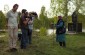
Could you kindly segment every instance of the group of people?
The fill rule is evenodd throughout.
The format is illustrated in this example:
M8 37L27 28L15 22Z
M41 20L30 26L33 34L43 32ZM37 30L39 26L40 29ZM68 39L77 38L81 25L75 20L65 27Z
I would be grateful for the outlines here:
M20 19L18 24L17 19L18 21L17 17L18 19L18 14L17 10L19 6L18 4L14 4L13 9L9 11L8 12L6 16L7 20L7 24L9 36L9 51L17 51L17 50L16 46L17 42L18 37L17 39L18 35L18 26L20 28L22 33L20 43L20 48L22 49L26 49L27 46L32 43L32 35L33 25L34 15L30 13L25 9L22 9ZM56 34L56 40L59 42L60 46L64 46L65 47L66 46L65 39L65 34L64 21L63 21L61 16L58 17L59 19L56 25L56 32L57 36Z
M22 49L26 49L27 45L28 45L32 43L32 38L31 40L32 36L33 22L34 16L30 11L29 13L26 9L22 9L20 19L18 24L18 14L17 10L19 5L18 4L14 4L13 9L9 11L8 12L6 16L7 20L7 24L9 36L9 45L10 49L8 50L13 51L17 51L16 44L17 44L18 34L18 28L20 28L22 33L20 43L20 48Z
M19 25L20 28L22 33L21 40L21 46L20 44L21 49L25 49L29 43L30 45L31 43L31 38L33 26L33 18L30 13L28 13L26 9L23 9L22 12L20 20Z

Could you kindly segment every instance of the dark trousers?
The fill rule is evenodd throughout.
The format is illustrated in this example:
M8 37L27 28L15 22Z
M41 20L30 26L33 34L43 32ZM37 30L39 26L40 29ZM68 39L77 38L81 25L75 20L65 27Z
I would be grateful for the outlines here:
M28 38L27 33L28 33L27 29L21 29L22 33L21 40L21 48L26 48L26 47L28 43Z
M66 47L66 43L64 42L59 42L59 45L65 47Z
M29 40L28 41L30 45L32 42L32 29L29 29L28 32L28 38Z
M20 42L22 34L22 33L18 33L18 39Z

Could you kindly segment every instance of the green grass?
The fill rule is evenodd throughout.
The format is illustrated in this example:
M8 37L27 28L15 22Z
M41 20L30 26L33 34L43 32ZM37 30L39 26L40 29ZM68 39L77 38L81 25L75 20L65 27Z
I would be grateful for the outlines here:
M7 35L4 37L0 37L0 55L85 55L85 33L83 33L72 35L66 35L66 43L67 47L65 48L60 47L59 45L55 40L55 35L45 36L39 36L39 34L35 32L33 34L32 40L33 38L33 41L31 45L30 46L29 45L27 49L23 50L19 48L18 49L18 51L16 52L6 52L6 50L8 47L8 37L7 33L0 33L0 35ZM18 43L18 47L19 47L19 41Z

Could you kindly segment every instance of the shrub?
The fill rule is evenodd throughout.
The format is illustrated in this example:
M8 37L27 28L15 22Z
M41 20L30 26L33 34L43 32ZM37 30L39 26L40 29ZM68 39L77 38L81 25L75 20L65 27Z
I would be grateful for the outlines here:
M41 27L40 30L39 35L42 36L46 36L47 34L47 29L43 27Z

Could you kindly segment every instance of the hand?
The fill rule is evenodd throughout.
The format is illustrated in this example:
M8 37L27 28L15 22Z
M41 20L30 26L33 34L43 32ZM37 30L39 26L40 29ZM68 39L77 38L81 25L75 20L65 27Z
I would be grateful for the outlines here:
M27 23L32 24L33 24L33 21L30 21Z
M31 19L27 18L25 19L28 21Z

